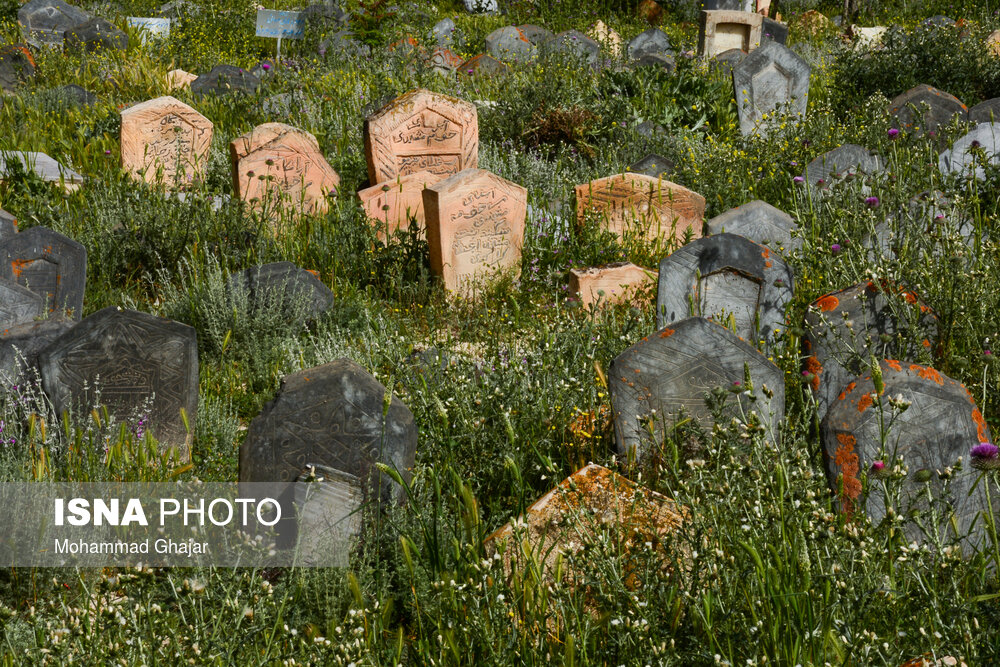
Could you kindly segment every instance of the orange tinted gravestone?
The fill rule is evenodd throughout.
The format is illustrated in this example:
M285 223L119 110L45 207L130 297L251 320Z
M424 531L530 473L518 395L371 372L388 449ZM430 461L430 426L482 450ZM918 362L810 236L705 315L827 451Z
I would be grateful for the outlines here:
M582 224L588 213L597 212L602 216L602 226L623 238L627 232L638 235L650 241L673 237L679 242L683 240L686 231L690 228L695 238L701 236L705 204L704 196L669 181L642 174L626 173L596 180L576 187L578 223Z
M171 91L182 89L190 89L191 83L198 78L197 75L189 73L181 69L175 69L168 72L165 76L167 88Z
M410 218L414 218L421 238L425 238L426 225L422 193L425 187L441 181L444 177L426 171L422 171L414 174L398 177L394 180L375 185L358 192L358 197L368 217L376 224L379 238L384 241L395 233L398 228L406 229Z
M234 187L240 199L260 207L264 201L281 199L281 207L310 214L326 212L328 205L328 195L336 192L341 179L323 157L316 139L312 134L282 123L264 123L230 143Z
M203 174L213 131L213 124L196 110L171 96L164 96L135 105L121 112L121 166L134 179L151 183L158 181L165 183L189 182L196 176Z
M601 267L574 269L570 271L569 290L572 295L578 295L581 305L585 308L594 303L604 306L614 303L626 303L636 298L638 292L650 287L654 281L655 272L649 271L632 263L624 262Z
M376 184L423 171L445 176L478 166L478 119L475 105L459 99L419 89L401 96L365 120L364 141L370 184Z
M446 290L469 293L472 282L494 271L519 267L524 234L527 205L527 189L485 170L467 169L424 189L423 198L432 271L442 277Z

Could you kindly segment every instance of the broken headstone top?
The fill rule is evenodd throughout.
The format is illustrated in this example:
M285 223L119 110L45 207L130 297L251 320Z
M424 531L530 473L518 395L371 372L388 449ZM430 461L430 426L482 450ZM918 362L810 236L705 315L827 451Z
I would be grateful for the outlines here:
M47 227L34 227L0 240L0 277L15 281L44 298L46 312L69 312L73 318L79 319L82 315L86 278L87 252L83 245Z

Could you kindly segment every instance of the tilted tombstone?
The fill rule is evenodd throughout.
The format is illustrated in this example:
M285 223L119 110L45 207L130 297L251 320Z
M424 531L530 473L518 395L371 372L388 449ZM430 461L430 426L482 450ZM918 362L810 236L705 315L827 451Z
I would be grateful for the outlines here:
M79 319L82 315L84 294L86 281L87 253L83 245L46 227L34 227L0 240L0 278L12 280L43 297L46 312L69 312L72 318Z
M952 513L960 536L972 532L962 546L967 550L985 544L988 531L979 514L987 512L987 498L979 472L969 466L970 449L982 442L992 442L989 428L969 391L963 385L934 369L906 361L880 360L881 390L877 389L870 370L842 387L821 426L825 468L830 486L837 495L841 509L849 513L861 508L877 526L887 514L885 493L876 484L865 496L862 492L863 473L867 471L871 483L873 462L882 460L888 472L900 457L908 472L898 489L899 497L890 502L900 516L908 516L914 511L923 514L923 527L912 521L905 522L903 529L907 543L927 540L924 529L954 536L951 527ZM931 496L945 504L937 508L939 525L932 525L927 503L928 485ZM945 497L940 472L955 466L961 458L963 465L950 476L950 495ZM900 399L909 405L902 412Z
M14 92L17 87L25 83L35 75L35 61L28 47L22 44L14 44L0 47L0 89L9 92Z
M742 134L766 133L767 121L780 111L786 111L803 117L806 111L811 67L802 58L782 44L768 40L742 60L733 70L734 90Z
M670 427L682 412L708 430L712 429L712 417L705 398L717 389L729 390L743 385L748 368L756 400L752 401L744 391L732 395L725 409L726 420L755 412L770 439L776 442L784 412L784 380L782 371L749 345L727 329L703 318L693 317L680 321L649 335L617 356L610 365L608 379L613 412L616 447L619 454L641 459L662 442Z
M27 322L0 330L0 383L6 389L40 380L40 371L38 367L38 353L58 337L73 326L76 322L62 317L52 317L43 320Z
M458 68L459 74L491 77L497 75L504 74L509 71L509 66L499 61L488 54L479 54L461 64Z
M1000 122L1000 98L993 98L980 103L970 108L968 114L969 121L976 124L981 123L995 123Z
M286 261L256 266L235 274L230 278L229 285L231 290L239 290L244 293L247 305L251 311L264 308L276 308L286 315L287 320L296 325L317 319L333 308L335 298L333 292L312 272Z
M560 53L565 54L591 65L596 64L600 57L600 45L597 41L574 29L558 33L555 38L547 42L542 48L546 53Z
M524 237L527 206L527 190L521 186L482 169L467 169L446 179L429 186L422 192L427 229L431 268L441 278L447 291L469 294L476 282L496 271L519 270Z
M738 49L745 52L750 52L758 48L761 43L762 18L760 14L738 11L716 10L707 11L703 10L700 15L700 23L698 53L701 57L710 58L731 49Z
M724 233L695 240L675 251L660 262L657 296L657 327L661 328L675 321L692 316L704 317L725 326L731 321L737 335L754 346L771 344L785 328L785 308L793 300L794 280L792 271L778 254L741 236Z
M754 242L768 247L782 254L801 249L803 240L792 233L799 228L794 219L787 213L761 200L754 200L725 212L705 222L706 235L714 235L726 232L742 236Z
M655 273L642 268L630 262L622 262L599 267L570 270L569 287L570 294L577 297L582 307L587 308L594 304L602 306L620 303L629 303L636 300L637 296L653 284Z
M926 84L921 84L893 98L890 103L888 111L893 118L893 126L919 136L931 131L936 132L942 125L946 125L955 117L966 119L969 109L954 96Z
M424 171L397 178L359 191L358 195L360 202L368 217L376 226L377 233L380 240L387 241L398 230L406 231L411 219L415 222L418 236L426 239L426 220L423 203L423 189L442 180L443 176Z
M721 71L726 77L731 77L735 67L745 59L747 53L740 49L734 48L722 52L713 57L709 63L710 67L717 71Z
M46 312L46 303L42 296L9 279L0 278L0 331L7 330L18 325L32 321Z
M446 47L450 46L456 41L455 38L456 25L453 19L449 18L445 18L437 22L432 29L432 34L438 45Z
M843 387L869 364L871 358L915 358L921 348L929 349L936 334L937 321L932 311L911 292L901 288L869 282L860 284L822 296L811 304L806 316L806 332L803 345L806 356L803 372L816 400L818 419L823 418Z
M31 0L18 9L18 21L27 40L33 45L62 46L65 31L88 21L92 15L80 8L66 3L61 0Z
M250 72L234 66L225 64L215 66L206 74L199 75L190 85L192 93L196 95L202 95L206 94L221 95L237 92L248 94L255 94L260 86L260 80Z
M94 52L112 50L127 50L129 42L126 34L111 22L101 17L95 17L67 29L64 34L63 46L65 50L81 49L87 52Z
M956 140L950 149L940 153L938 165L940 172L944 175L956 173L969 175L973 175L981 181L985 176L984 164L997 165L1000 161L1000 122L980 123L969 132Z
M766 16L762 16L762 22L761 35L762 39L770 39L781 44L786 44L789 33L789 29L788 25L772 19Z
M537 49L519 28L512 26L506 26L495 30L485 37L485 47L487 52L502 61L527 61L533 59L537 54Z
M674 170L674 165L672 161L660 155L651 153L629 166L627 171L633 173L642 174L656 178L662 178Z
M188 432L185 422L193 429L196 422L198 402L198 361L196 331L193 327L144 313L111 306L90 315L58 338L38 354L44 389L59 414L68 411L84 415L97 405L106 406L109 414L124 423L140 418L164 450L175 446L181 460L189 461L193 432Z
M2 182L13 167L8 163L20 162L20 168L29 171L42 180L49 183L58 184L68 193L77 190L83 182L83 176L71 169L63 165L45 153L38 152L6 151L0 150L0 182Z
M284 376L277 394L251 423L245 440L240 449L239 481L244 482L294 481L308 465L321 465L353 475L361 480L368 499L373 499L372 492L378 490L377 497L385 501L403 502L407 496L404 489L378 470L375 463L382 463L397 471L404 480L409 480L414 463L417 443L417 430L412 412L363 368L351 360L342 358L323 365Z
M282 123L265 123L231 141L230 146L234 190L244 202L255 202L259 208L269 201L298 212L310 214L322 214L328 210L330 196L335 195L340 183L340 178L323 156L316 139L312 134Z
M815 158L807 165L804 175L807 185L824 190L846 178L850 178L859 174L873 175L883 170L883 161L879 156L856 144L844 144Z
M468 102L422 89L418 89L401 96L366 119L364 127L364 142L370 184L374 185L403 176L423 171L441 175L450 175L478 166L478 116L476 106Z
M529 41L536 46L540 46L555 38L555 34L548 30L542 27L530 24L517 26Z
M205 173L213 132L212 122L188 105L170 96L162 96L130 107L122 111L120 137L122 169L134 179L151 183L160 182L170 185L188 183Z
M453 76L458 68L463 63L463 59L448 49L439 47L433 51L427 62L427 66L437 73L448 77Z
M349 555L355 539L362 530L362 512L364 504L364 487L356 476L322 465L308 465L306 470L295 481L295 504L297 515L298 542L298 563L305 566L346 567L349 563Z
M2 209L0 209L0 241L1 241L12 235L17 233L17 220L13 215Z
M666 33L656 27L651 27L629 41L626 51L627 56L633 60L638 60L644 56L657 54L668 55L673 55L674 51L669 38Z
M688 231L696 238L701 235L706 200L699 194L672 182L642 174L624 173L576 186L578 224L583 224L588 215L595 213L599 215L601 225L621 238L633 234L648 241L673 239L679 243L683 241Z

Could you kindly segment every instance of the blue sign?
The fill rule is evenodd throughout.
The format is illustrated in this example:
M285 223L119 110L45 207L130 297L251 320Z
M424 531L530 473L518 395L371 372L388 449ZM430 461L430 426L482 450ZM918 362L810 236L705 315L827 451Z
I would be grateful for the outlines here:
M281 39L298 39L303 38L306 24L306 16L304 12L282 11L258 9L256 23L256 36Z

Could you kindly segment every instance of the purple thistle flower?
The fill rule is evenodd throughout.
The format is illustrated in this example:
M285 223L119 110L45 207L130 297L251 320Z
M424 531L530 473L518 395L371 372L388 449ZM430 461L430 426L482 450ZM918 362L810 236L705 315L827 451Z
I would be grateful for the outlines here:
M832 254L838 254L841 250L842 249L840 244L835 243L831 245L830 249Z
M983 471L1000 469L1000 450L996 445L986 442L982 442L970 449L970 455L972 459L972 467Z
M878 197L874 196L870 196L865 199L866 205L870 208L874 208L878 206L880 202Z
M900 130L896 128L890 128L888 131L888 135L890 139L896 139L900 133Z
M270 69L270 64L265 62L261 64L262 69L266 71Z
M793 178L793 182L797 184L800 184L804 182L804 178L801 176L796 176Z
M885 463L881 460L877 460L872 463L871 469L875 472L882 472L885 468Z

